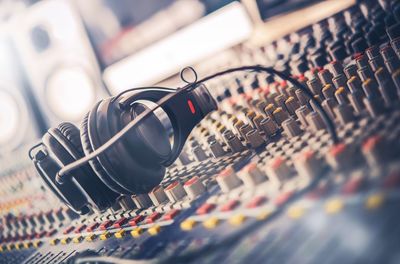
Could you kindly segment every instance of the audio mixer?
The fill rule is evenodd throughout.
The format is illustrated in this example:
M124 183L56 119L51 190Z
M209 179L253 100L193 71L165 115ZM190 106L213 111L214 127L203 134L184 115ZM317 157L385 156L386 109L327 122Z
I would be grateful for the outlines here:
M14 165L4 162L1 183L1 229L0 263L283 263L400 263L400 59L400 1L383 1L363 1L341 12L264 46L242 50L234 60L242 65L261 63L290 75L311 90L315 100L310 100L302 90L277 76L261 73L241 72L228 75L205 84L218 103L218 110L211 112L192 131L177 161L169 167L161 183L146 194L120 195L117 203L107 210L90 210L81 216L61 202L36 174L35 169L30 162ZM338 141L334 137L314 101L318 101L334 125ZM190 110L195 113L195 108L189 104Z

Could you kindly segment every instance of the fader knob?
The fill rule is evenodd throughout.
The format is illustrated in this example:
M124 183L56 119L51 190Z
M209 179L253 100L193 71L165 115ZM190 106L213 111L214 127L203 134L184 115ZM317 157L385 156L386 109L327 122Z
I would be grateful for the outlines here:
M148 195L146 194L140 194L138 195L132 195L132 199L135 204L137 208L141 209L142 208L146 208L150 206L151 206L151 201Z
M299 175L299 176L307 178L314 178L318 176L322 173L324 167L322 161L316 157L316 153L311 150L307 150L298 154L294 160L294 166Z
M194 176L189 180L185 182L184 186L183 186L185 190L189 197L189 198L193 199L202 194L205 192L205 187L202 182L198 176Z
M357 66L354 64L350 64L348 65L344 68L344 72L347 78L349 79L353 76L358 76L357 73Z
M303 132L302 131L296 120L292 118L289 118L282 122L282 127L284 130L287 136L291 138L299 135Z
M193 147L192 152L197 161L202 161L207 159L208 157L206 153L202 148L201 145L197 145Z
M317 112L314 111L310 113L306 116L307 123L311 126L312 130L317 131L325 128L325 125L321 117Z
M124 195L123 195L119 197L118 200L119 203L124 210L130 210L135 208L135 204L131 198L131 197Z
M311 112L310 108L304 105L302 106L296 110L296 115L298 118L304 129L305 128L309 125L308 124L306 120L306 116Z
M209 143L209 146L213 156L216 158L220 157L225 155L225 151L222 146L218 141L214 140Z
M186 197L186 193L179 181L176 181L172 183L165 188L165 192L168 198L171 202L176 202L183 198L185 195Z
M278 130L278 128L276 124L271 118L267 117L268 118L263 119L260 124L261 128L267 136L271 136L275 134Z
M325 86L329 84L333 86L332 80L333 76L332 75L328 70L325 69L321 70L318 74L319 78L321 81L323 86Z
M329 65L331 72L335 75L333 76L337 76L343 74L343 65L338 61L332 61Z
M220 187L223 192L228 192L233 189L237 187L241 184L240 180L239 180L234 171L230 166L229 168L227 168L221 172L219 174L216 178L217 181Z
M348 145L347 146L344 142L339 144L335 145L330 149L326 155L326 159L328 163L332 168L336 170L343 169L348 169L352 167L357 160L358 155L357 154L355 147Z
M315 94L319 94L321 97L322 93L322 85L319 79L315 78L312 79L307 82L307 84L311 91Z
M296 110L299 108L299 104L295 98L291 96L285 101L285 104L288 111L291 115L294 115Z
M149 196L154 205L157 206L161 204L168 199L167 198L167 197L162 186L156 186L149 194Z
M305 95L303 91L299 89L298 89L295 91L296 95L296 96L300 104L304 106L305 104L306 106L308 102L308 98Z
M255 162L252 162L244 167L243 169L238 172L238 175L243 182L246 187L251 188L255 187L258 184L266 180L267 180L266 175L260 171Z
M274 118L276 122L277 122L280 126L282 122L288 118L288 115L286 111L285 111L280 107L278 107L273 113Z
M238 137L237 137L229 130L227 130L223 135L225 140L232 152L240 152L244 150L245 150L245 148Z
M252 130L246 134L246 137L252 148L257 148L261 146L265 143L263 139L257 130L254 129Z
M386 105L389 106L393 105L398 99L398 96L395 85L389 73L385 68L381 67L375 72L375 77L379 84L379 89L381 93Z
M341 104L337 106L334 109L335 116L336 116L342 125L344 125L350 122L354 121L354 116L351 107L347 104Z
M281 157L277 157L267 164L266 168L266 172L268 177L270 181L276 184L280 185L282 181L284 181L290 178L292 174L292 173L285 160Z
M380 136L377 135L369 138L365 142L362 147L362 151L369 165L373 168L380 165L385 164L389 161L394 151L392 146L390 146L386 140Z

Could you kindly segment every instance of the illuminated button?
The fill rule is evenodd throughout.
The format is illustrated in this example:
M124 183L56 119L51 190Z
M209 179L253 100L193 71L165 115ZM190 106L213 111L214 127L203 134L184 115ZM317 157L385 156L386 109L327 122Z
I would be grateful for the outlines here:
M111 234L107 231L106 231L100 235L99 238L102 240L106 240L111 237Z
M148 233L153 236L157 235L160 231L161 229L162 228L158 225L156 225L148 229Z
M79 236L75 237L72 239L73 243L77 243L76 244L81 242L83 239L83 237L82 236Z
M203 222L203 226L207 228L207 229L211 229L215 228L218 224L219 223L219 219L215 217L212 217Z
M122 217L113 224L114 228L121 228L127 221L128 220L124 217Z
M46 231L42 231L38 233L37 233L35 237L38 238L42 238L48 233Z
M264 220L268 219L272 212L269 210L264 210L262 211L258 214L256 218L261 221L262 220Z
M15 245L15 249L18 250L22 249L24 247L23 243L16 243Z
M196 224L196 221L192 219L188 219L184 221L180 224L181 229L185 231L188 231L193 229Z
M115 237L119 239L125 236L126 231L123 229L122 229L118 231L114 234Z
M165 188L165 192L168 198L171 202L176 202L180 200L185 196L186 196L186 193L179 181L175 181Z
M254 197L246 206L248 208L254 208L259 206L263 204L267 199L266 197L262 196L256 196L258 197Z
M244 215L240 214L234 216L229 219L229 223L232 225L237 226L241 225L245 220L246 218Z
M365 205L367 209L371 209L371 210L379 208L383 203L384 201L384 195L380 193L376 194L374 194L369 196L366 201Z
M361 175L358 174L350 178L344 185L342 189L342 193L347 194L353 194L357 192L365 185L366 179L366 178Z
M46 233L46 237L50 237L54 235L55 233L56 235L57 230L55 229L51 229L53 230L50 230Z
M177 216L179 214L180 210L179 209L175 209L171 211L164 215L163 219L166 220L171 220Z
M206 214L213 210L216 206L215 204L205 203L203 205L199 207L196 211L197 214L200 215Z
M44 243L41 241L34 241L32 244L34 248L38 248Z
M333 199L332 199L325 204L325 211L329 214L335 214L339 212L343 209L344 205L341 199L335 198Z
M89 232L95 231L99 226L99 223L95 223L86 228L86 231Z
M133 219L129 221L129 225L131 226L135 226L142 221L143 221L144 217L143 215L137 215L137 216L133 218Z
M228 192L233 189L237 187L241 184L240 180L239 180L234 171L233 168L229 167L230 168L227 168L221 172L219 174L216 178L217 181L220 187L223 192Z
M51 240L50 239L50 243L49 241L50 245L54 245L53 246L58 244L60 241L60 240L56 238Z
M81 233L84 229L85 231L86 225L84 224L78 227L74 230L74 233Z
M198 196L199 196L205 192L205 187L202 182L198 176L194 176L189 180L185 182L184 186L183 186L185 190L189 197L189 198L194 199Z
M293 194L293 192L291 191L287 192L285 192L280 194L276 197L274 201L275 205L280 206L287 202L292 196Z
M309 199L315 199L319 198L327 193L329 189L330 188L329 183L325 182L320 182L316 188L310 191L306 196Z
M88 235L85 239L86 241L91 242L95 240L97 236L95 234L92 234Z
M61 241L61 244L65 245L69 243L71 240L71 238L70 237L66 237L66 238L61 239L60 243Z
M134 229L130 232L133 237L141 237L139 236L143 233L143 229L139 227L138 227Z
M63 234L65 234L65 235L70 233L76 228L74 226L69 226L65 231L64 229Z
M110 227L112 226L113 222L114 221L108 220L104 222L100 225L99 229L101 230L105 230Z
M23 244L25 249L28 249L33 246L33 243L29 241L28 242L24 242Z
M157 212L155 212L153 213L146 218L146 223L151 224L149 223L154 223L155 221L161 217L161 213Z
M15 244L9 243L11 244L7 244L6 247L8 251L9 251L13 250L15 246L13 245Z
M297 219L301 218L304 214L305 210L302 206L293 206L289 208L287 212L288 216L293 219Z
M385 189L389 189L394 188L400 185L400 171L396 170L397 171L392 171L388 176L384 178L383 185L383 186Z
M230 201L222 206L221 205L220 211L225 212L230 211L237 207L240 203L238 200L232 200Z

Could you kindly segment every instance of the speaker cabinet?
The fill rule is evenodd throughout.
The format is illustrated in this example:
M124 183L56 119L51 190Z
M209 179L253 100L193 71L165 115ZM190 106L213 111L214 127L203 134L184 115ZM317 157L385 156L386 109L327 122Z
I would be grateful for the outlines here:
M79 122L87 111L92 107L95 102L106 95L97 61L80 16L70 1L58 0L38 1L15 19L14 39L16 47L19 53L34 95L38 102L40 109L43 113L48 126L55 126L61 121Z
M18 57L13 46L10 35L10 29L9 24L3 24L0 28L0 155L5 156L14 151L33 144L39 137L41 128L40 121L40 115L35 107L35 103L30 96L29 92Z

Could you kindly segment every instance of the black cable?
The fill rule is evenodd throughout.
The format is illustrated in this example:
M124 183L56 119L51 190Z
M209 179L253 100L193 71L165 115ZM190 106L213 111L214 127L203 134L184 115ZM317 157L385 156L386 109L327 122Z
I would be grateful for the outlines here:
M321 105L314 97L311 91L295 79L285 74L270 67L266 67L259 65L254 65L250 66L245 66L233 68L207 76L200 80L197 80L197 75L193 68L189 67L184 68L181 73L181 77L183 77L183 72L189 69L195 73L195 81L181 88L176 89L176 92L171 92L156 102L156 106L150 109L150 108L140 114L120 131L112 137L100 147L88 155L65 166L59 171L56 178L58 182L63 182L63 176L67 173L79 167L98 156L122 138L132 128L141 122L153 112L167 103L168 101L184 92L189 91L198 87L198 84L205 82L217 77L231 73L241 71L245 71L264 72L278 76L282 79L288 81L305 93L315 105L325 124L332 138L334 145L339 142L335 129L335 125ZM133 88L132 91L144 88ZM184 78L183 81L187 82Z
M138 87L132 88L125 90L118 94L113 98L111 102L113 102L123 95L129 92L140 90L151 89L158 89L171 91L175 91L177 89L167 87L157 86L149 86L145 87Z
M323 120L332 138L333 143L336 144L340 142L337 136L334 122L330 118L319 102L319 101L315 99L313 94L308 88L303 85L297 80L285 74L270 67L266 67L259 65L252 65L250 66L245 66L233 68L210 75L200 80L196 80L193 84L198 85L196 84L202 83L217 77L231 73L239 71L246 71L265 72L270 74L279 76L282 79L288 81L293 85L298 88L305 93L308 98L313 102L316 107L318 112ZM189 69L193 71L193 68L188 67L183 70Z

